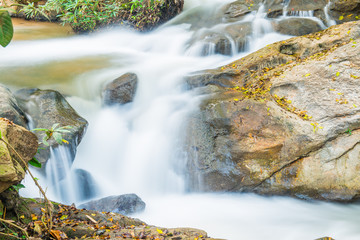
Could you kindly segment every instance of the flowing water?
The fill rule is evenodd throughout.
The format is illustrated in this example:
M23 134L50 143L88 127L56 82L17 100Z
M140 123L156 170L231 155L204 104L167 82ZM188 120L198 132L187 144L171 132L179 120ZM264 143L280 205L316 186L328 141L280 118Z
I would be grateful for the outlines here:
M201 12L204 18L211 16L225 1L186 0L184 13L169 23L154 32L142 34L122 29L117 29L84 36L73 36L61 38L13 41L7 48L0 50L0 82L15 90L24 87L34 87L55 89L66 95L69 102L90 124L73 162L66 146L54 149L45 172L37 172L41 184L45 187L49 198L65 203L80 203L91 198L96 198L126 193L136 193L147 203L146 211L135 215L150 224L168 227L194 227L204 229L213 237L232 239L313 239L327 235L339 239L359 239L360 206L299 201L291 198L265 197L248 194L199 194L187 192L184 176L186 156L182 149L186 118L192 111L196 111L202 98L194 91L185 91L183 77L194 71L218 67L273 42L291 37L275 33L263 7L247 15L241 22L251 24L253 31L247 38L247 46L238 52L237 41L224 33L230 42L231 54L227 56L215 54L215 46L202 41L189 45L197 31L222 31L224 24L192 29L193 22L185 21L187 14ZM135 72L140 79L134 102L118 107L102 107L101 102L101 90L105 84L127 72ZM38 197L36 189L29 179L25 178L26 188L20 193L25 196ZM289 13L285 11L281 18L292 17L315 18L312 12ZM321 24L329 26L331 22L326 10L327 22ZM206 56L201 55L203 48L207 48ZM58 163L66 170L59 172Z

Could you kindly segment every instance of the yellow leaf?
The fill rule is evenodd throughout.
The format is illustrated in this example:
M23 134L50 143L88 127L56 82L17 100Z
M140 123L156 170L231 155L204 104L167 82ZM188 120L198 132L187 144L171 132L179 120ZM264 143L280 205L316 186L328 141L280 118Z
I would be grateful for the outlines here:
M157 228L158 229L156 229L158 233L163 234L163 231Z
M20 218L23 219L25 218L24 215L21 215Z
M63 139L62 138L62 142L67 143L65 144L69 144L69 142L67 140Z
M346 33L349 34L350 34L351 31L350 30Z
M340 74L340 72L337 72L336 74L337 78Z
M311 75L312 74L309 73L305 74L305 77L307 77Z
M357 105L353 104L354 107L357 108Z
M239 99L235 98L234 101L239 101Z
M60 218L60 220L63 220L68 218L68 215L62 215Z
M343 18L345 17L341 16L339 18L340 21L344 19Z
M37 216L33 216L32 219L33 221L37 220Z

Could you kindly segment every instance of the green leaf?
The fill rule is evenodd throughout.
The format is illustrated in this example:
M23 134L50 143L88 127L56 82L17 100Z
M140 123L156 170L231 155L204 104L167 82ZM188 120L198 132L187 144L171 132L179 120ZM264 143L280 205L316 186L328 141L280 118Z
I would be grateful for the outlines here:
M33 166L39 168L43 167L42 166L42 165L34 156L28 163Z
M42 141L44 145L49 146L49 143L46 141L49 139L48 136L44 136L42 140Z
M54 132L53 135L52 135L55 140L58 144L62 144L62 135L58 132Z
M50 128L53 130L55 130L59 124L60 123L56 123Z
M62 215L60 218L60 220L64 220L68 218L68 215Z
M0 132L0 139L2 139L1 129Z
M10 15L9 15L8 11L0 10L0 45L4 47L6 47L10 42L13 36L13 27Z
M18 184L16 185L12 185L12 188L17 191L18 191L23 188L24 188L26 187L22 184Z

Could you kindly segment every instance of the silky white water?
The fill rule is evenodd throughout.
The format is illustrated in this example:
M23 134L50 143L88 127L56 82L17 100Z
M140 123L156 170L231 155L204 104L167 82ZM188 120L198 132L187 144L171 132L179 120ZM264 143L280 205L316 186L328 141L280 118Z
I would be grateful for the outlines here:
M232 239L313 239L325 236L331 236L336 239L360 239L360 231L357 226L360 220L360 207L354 204L344 205L329 203L311 203L290 198L266 197L244 194L197 194L187 192L184 177L186 154L182 150L187 115L197 110L202 98L194 91L185 91L183 77L195 71L218 67L273 42L291 37L275 33L262 8L249 14L242 21L251 23L253 31L245 52L238 53L235 49L237 43L231 38L232 56L215 55L213 50L206 56L200 56L202 42L189 46L195 30L191 30L191 23L181 23L181 17L191 11L207 12L209 16L225 1L185 1L185 10L183 14L161 28L151 33L141 34L126 30L120 29L83 36L76 36L65 38L25 41L14 41L6 49L0 49L0 81L14 90L23 87L51 88L66 94L67 99L80 115L89 121L89 127L80 145L73 163L69 162L66 146L56 149L46 167L46 174L37 172L41 183L47 190L48 197L56 201L78 204L89 198L84 191L84 184L78 177L80 172L91 177L92 198L96 198L126 193L136 193L147 203L145 212L134 215L150 224L168 227L192 227L204 229L213 237ZM101 90L105 84L127 72L133 72L138 75L139 84L134 101L123 106L105 107L101 106ZM31 183L31 179L26 178L24 183L27 187L20 193L25 196L38 197L38 192ZM58 173L56 165L62 163L64 171ZM209 26L213 30L220 29L224 26ZM315 18L309 13L300 17ZM29 74L19 75L23 72L34 73L34 78ZM21 82L17 82L17 78L24 78Z

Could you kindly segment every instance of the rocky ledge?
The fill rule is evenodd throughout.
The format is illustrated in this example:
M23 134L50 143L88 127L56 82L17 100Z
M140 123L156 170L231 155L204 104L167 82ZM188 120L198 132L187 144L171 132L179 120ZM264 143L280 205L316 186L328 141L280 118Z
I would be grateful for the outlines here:
M52 227L49 232L44 225L44 219L43 215L45 210L45 204L39 199L20 199L15 213L8 214L8 218L13 224L17 224L23 231L10 225L7 229L3 229L3 233L9 233L8 239L12 239L10 235L21 237L23 236L33 240L48 239L58 239L56 240L68 239L158 239L179 240L184 239L191 240L189 239L207 240L214 239L207 236L207 233L201 230L189 228L164 228L149 225L137 219L132 218L119 214L108 212L100 212L82 209L78 209L74 206L70 206L54 203L54 209L52 213Z

